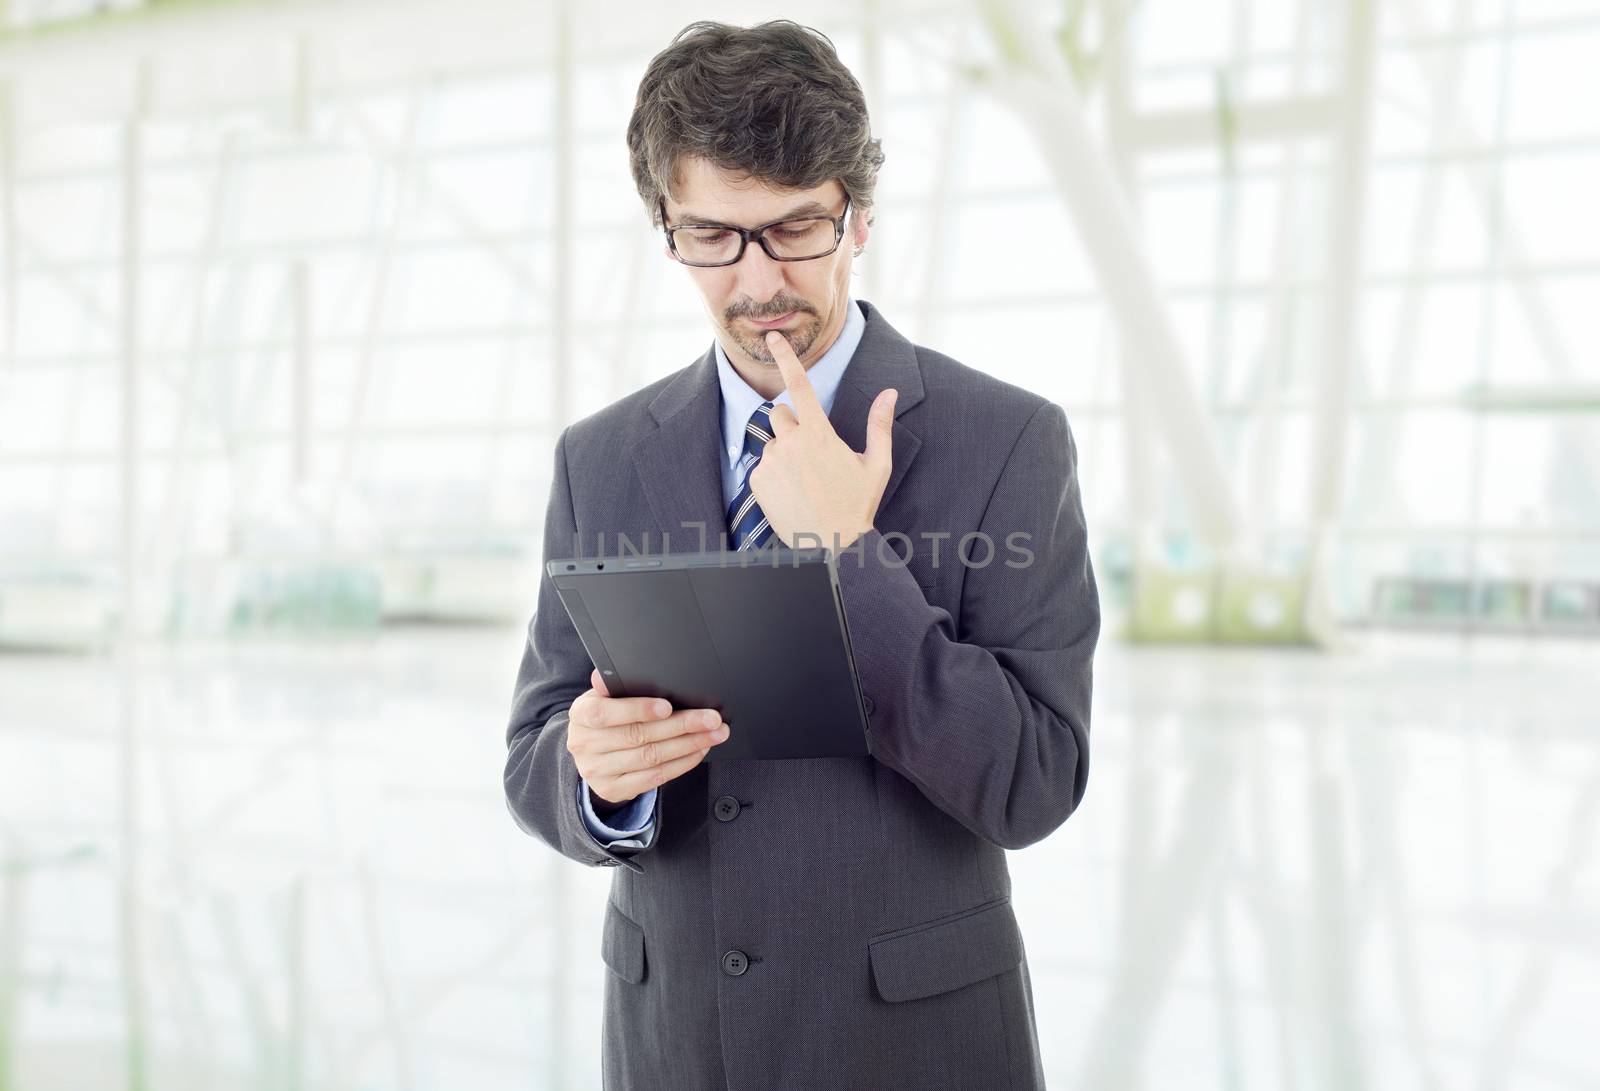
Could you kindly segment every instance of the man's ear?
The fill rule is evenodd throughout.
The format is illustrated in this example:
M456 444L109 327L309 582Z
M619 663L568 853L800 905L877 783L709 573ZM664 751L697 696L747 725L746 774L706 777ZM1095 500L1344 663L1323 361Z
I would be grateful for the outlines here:
M867 213L862 211L852 215L853 227L853 248L858 255L869 238L870 229Z

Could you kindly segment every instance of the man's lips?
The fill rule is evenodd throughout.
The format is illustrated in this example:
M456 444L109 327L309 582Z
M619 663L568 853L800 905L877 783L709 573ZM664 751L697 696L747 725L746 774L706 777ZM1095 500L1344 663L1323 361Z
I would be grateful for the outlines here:
M762 329L773 329L783 325L793 318L797 312L791 311L784 315L777 318L765 321L750 319L753 324Z

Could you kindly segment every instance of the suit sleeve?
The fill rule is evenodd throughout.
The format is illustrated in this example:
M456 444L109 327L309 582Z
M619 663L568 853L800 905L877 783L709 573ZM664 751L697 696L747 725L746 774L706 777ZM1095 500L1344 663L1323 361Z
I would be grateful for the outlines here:
M1086 787L1093 656L1100 628L1100 612L1076 473L1076 448L1063 410L1044 401L1023 428L990 497L979 528L994 545L990 564L981 540L970 541L964 573L960 633L947 610L928 603L919 585L876 528L837 557L838 579L863 692L870 700L869 750L876 759L905 776L934 804L986 840L1012 850L1037 842L1060 826L1080 803ZM938 566L959 565L949 539L938 557ZM928 548L927 541L913 538L912 548Z
M542 563L539 590L516 680L507 735L508 753L503 775L508 808L520 827L567 857L594 866L624 866L639 873L645 869L631 858L653 846L659 825L659 794L653 804L649 823L641 836L609 846L591 832L581 814L581 778L567 744L567 717L571 703L588 688L592 663ZM556 444L554 472L545 518L543 560L573 556L577 541L575 516L565 454L565 430Z

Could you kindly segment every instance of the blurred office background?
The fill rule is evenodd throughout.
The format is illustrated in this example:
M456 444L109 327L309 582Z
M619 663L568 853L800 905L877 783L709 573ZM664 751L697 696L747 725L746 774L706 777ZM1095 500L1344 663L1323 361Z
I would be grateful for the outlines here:
M505 715L533 595L554 438L565 424L697 358L712 337L686 273L663 257L628 176L623 131L643 66L689 20L791 17L826 31L863 82L885 152L877 223L854 286L909 337L1060 402L1071 420L1106 621L1096 673L1093 772L1085 805L1054 837L1011 857L1051 1087L1094 1089L1586 1088L1600 1085L1593 1016L1600 998L1600 269L1600 2L1588 0L1146 0L746 3L9 0L0 14L0 1089L523 1090L599 1087L600 917L611 874L568 862L516 830L499 793Z

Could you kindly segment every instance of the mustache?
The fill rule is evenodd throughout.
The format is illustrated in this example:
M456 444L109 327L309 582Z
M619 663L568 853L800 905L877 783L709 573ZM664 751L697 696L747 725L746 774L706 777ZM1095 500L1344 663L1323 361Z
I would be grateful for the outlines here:
M776 301L759 307L752 305L746 306L736 305L725 310L725 317L729 322L740 317L749 317L756 320L766 320L776 318L791 312L814 314L814 310L801 300L786 300L781 298Z

